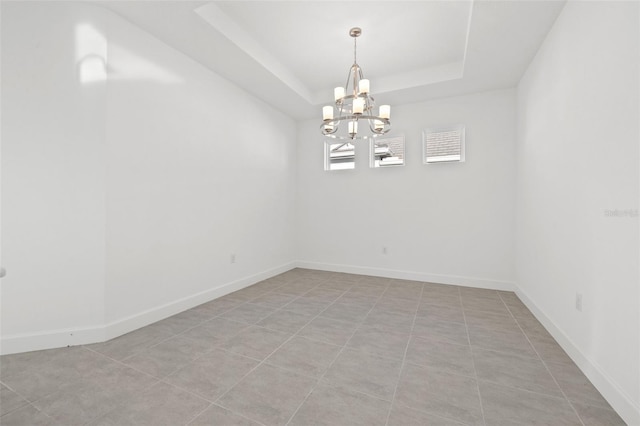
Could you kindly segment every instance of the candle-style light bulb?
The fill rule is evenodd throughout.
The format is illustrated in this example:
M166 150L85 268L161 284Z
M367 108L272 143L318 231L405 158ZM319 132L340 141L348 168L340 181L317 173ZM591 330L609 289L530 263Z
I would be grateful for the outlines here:
M333 107L331 106L324 106L323 109L323 120L325 121L334 119L333 118Z
M345 95L345 91L344 87L336 87L334 90L334 100L337 101L341 100Z
M368 94L370 91L370 81L367 79L363 79L359 81L358 88L359 94Z
M353 101L353 113L356 114L362 114L364 109L364 99L362 98L355 98Z
M354 121L350 121L348 124L348 132L351 138L354 138L357 133L358 123Z
M391 118L390 117L390 105L380 105L379 110L379 117L387 119Z

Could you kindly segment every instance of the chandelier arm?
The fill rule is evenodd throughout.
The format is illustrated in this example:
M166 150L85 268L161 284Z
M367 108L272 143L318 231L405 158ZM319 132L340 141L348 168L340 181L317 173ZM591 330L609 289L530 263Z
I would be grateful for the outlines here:
M382 135L388 132L391 128L391 123L388 121L383 121L387 119L385 119L379 120L383 122L384 126L383 126L382 130L376 130L375 126L371 123L379 119L370 119L368 120L369 124L369 128L374 136L374 137L377 136Z
M360 114L351 114L337 117L325 121L321 124L331 124L337 127L341 122L346 121L376 120L380 121L385 125L390 127L391 124L389 119L380 117L379 116Z
M324 134L324 136L332 139L352 141L359 140L366 140L375 139L386 134L390 130L385 130L378 133L376 133L369 136L359 136L355 137L339 135L334 133L326 134Z

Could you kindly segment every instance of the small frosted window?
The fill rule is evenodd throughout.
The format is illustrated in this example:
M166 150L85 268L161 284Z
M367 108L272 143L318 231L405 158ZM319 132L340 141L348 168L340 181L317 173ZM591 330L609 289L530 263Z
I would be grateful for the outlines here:
M372 139L370 143L370 166L376 168L380 167L399 166L404 166L405 146L404 136L397 137L380 139Z
M333 143L326 142L325 145L325 170L334 170L355 169L355 147L351 142Z
M445 128L427 129L423 130L423 155L424 163L463 162L465 159L464 153L465 149L464 141L465 137L465 127L460 125Z

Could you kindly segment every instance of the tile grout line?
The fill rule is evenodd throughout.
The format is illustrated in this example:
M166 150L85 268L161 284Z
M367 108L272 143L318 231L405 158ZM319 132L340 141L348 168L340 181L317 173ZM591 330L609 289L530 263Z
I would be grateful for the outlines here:
M129 366L104 354L103 354L85 346L86 345L79 345L75 346L82 350L86 350L106 359L112 361L116 363L124 366L144 375L156 380L155 382L144 388L137 392L141 393L149 389L159 383L159 379L153 376ZM49 396L60 392L61 385L55 389L56 390L40 398L33 400L34 401L29 400L29 404L39 412L52 419L55 421L58 421L56 419L45 412L39 409L35 404L39 401ZM117 408L112 409L100 416L92 418L85 424L89 424L107 415L112 412ZM80 379L77 380L86 379L85 375L81 375Z
M482 400L482 396L480 390L480 381L478 377L473 349L473 345L471 344L469 328L466 317L464 305L462 297L462 292L459 286L458 289L464 322L471 354L471 358L476 382L476 387L480 404L480 408L483 424L485 425L487 424L484 411L484 405Z
M260 297L264 295L275 291L275 289L268 291L253 298L241 302L236 306L230 309L224 311L205 321L203 321L191 327L189 327L162 340L146 347L137 353L131 355L126 357L122 360L120 362L125 365L130 366L124 362L130 358L134 357L147 350L151 348L155 347L172 339L179 336L193 341L197 341L200 339L194 339L183 335L193 329L201 326L206 323L210 322L216 319L223 319L227 321L235 322L241 324L246 325L245 329L253 326L257 326L257 323L247 323L240 321L229 319L224 318L221 316L240 307L249 303L256 298ZM192 363L202 358L216 349L215 347L210 350L206 351L192 360L187 363L188 364ZM272 312L267 317L278 311L283 308L277 308ZM97 351L93 351L101 354L106 356L111 359L116 360L108 356ZM155 376L145 373L146 374L159 379L159 380L163 380L163 378L159 378ZM292 302L302 296L303 295L298 295ZM303 294L310 292L310 291L316 287L313 287ZM176 371L181 370L184 366L177 369ZM262 321L265 318L261 318L258 322ZM183 312L189 311L191 309L184 311ZM173 371L171 374L176 373ZM142 371L136 369L136 371ZM172 318L169 317L165 319Z
M18 410L23 409L28 406L30 406L41 414L50 419L56 422L58 421L53 417L47 413L43 411L36 406L35 406L33 402L28 402L28 404L22 406L16 409L4 414L0 419L5 416ZM0 425L2 423L0 420ZM96 419L91 419L94 420Z
M278 293L277 290L293 282L286 282L278 287L266 291L254 297L244 300L240 300L237 305L223 311L204 321L200 322L177 333L167 332L170 335L166 338L144 347L138 352L130 355L122 359L122 361L137 355L141 352L161 344L176 337L184 334L193 329L201 326L216 319L222 319L247 325L247 327L253 326L257 326L259 322L280 311L285 310L284 308L304 296L304 295L321 286L322 282L327 280L320 280L315 286L310 288L303 293L296 295L294 293L295 298L281 307L275 308L273 312L261 319L256 323L247 323L222 317L225 314L239 308L244 305L250 304L251 301L268 294L275 293L282 295L292 295L285 293ZM196 306L140 328L116 337L107 341L97 343L105 343L141 329L153 325L177 315L187 312L204 304L212 302L216 300L221 299L234 293L234 292L228 294ZM252 286L249 286L236 291L242 291ZM253 304L264 307L273 307L259 304ZM97 350L91 349L93 351L108 356ZM186 336L182 336L194 340L199 340ZM88 349L87 345L78 345ZM342 296L343 292L338 298ZM306 323L303 327L307 325ZM201 357L200 355L197 359Z
M387 290L390 284L387 284L384 291L379 295L375 302L361 321L353 321L358 324L351 334L351 335L343 345L332 361L327 367L320 377L317 379L316 383L312 388L307 394L303 400L289 418L285 426L288 426L300 409L308 399L313 392L321 382L324 377L331 368L336 361L344 351L349 343L355 335L362 325L362 324L377 304ZM353 287L354 285L350 286Z
M265 364L266 360L291 340L298 335L298 332L322 314L322 313L336 302L343 295L353 286L351 285L348 289L344 290L338 297L321 311L313 317L297 332L292 334L292 335L276 348L268 355L258 364L252 369L244 375L232 386L225 392L218 397L214 402L215 404L220 406L236 414L240 414L219 403L219 400L232 390L250 374L263 364ZM312 290L320 286L325 279L313 287L308 291L302 294L307 294ZM312 388L312 392L315 388L315 384ZM294 299L295 300L302 296L301 294L298 298Z
M314 380L318 379L318 377L314 376L291 369L287 367L282 366L269 363L268 360L265 360L265 364L276 368L285 371ZM350 391L376 399L387 402L390 402L379 396L374 395L358 390L353 389L349 389ZM342 346L337 345L323 341L318 340L314 339L304 336L296 336L299 338L308 340L314 342L336 347L338 348L342 348ZM225 352L232 355L237 356L243 357L259 363L261 360L254 358L250 357L227 350L228 349L219 348L220 351ZM383 357L379 357L388 360L392 360L397 361L397 359ZM337 387L332 385L330 386ZM234 384L232 387L236 385ZM177 387L179 386L173 385Z
M71 382L62 383L57 386L56 385L56 389L45 395L38 398L31 399L9 386L4 382L0 381L1 384L6 387L10 390L15 393L26 401L26 403L0 416L0 419L5 416L9 414L29 406L31 407L41 414L48 418L52 419L53 421L57 421L56 419L39 408L35 404L40 401L52 395L59 393L62 386ZM81 350L85 349L83 345L76 346ZM57 348L60 349L68 349L69 347L65 348ZM44 364L47 364L52 361L48 361ZM96 419L91 419L92 421ZM0 424L2 423L0 420Z
M191 417L191 411L181 420L186 424L193 424L195 420L205 412L213 407L217 407L228 412L261 425L266 426L261 422L250 418L245 415L222 406L218 401L236 387L252 373L258 368L264 364L271 366L282 371L287 371L296 375L309 378L310 390L285 424L289 425L308 401L312 394L322 387L330 389L337 389L344 388L347 392L356 394L365 395L380 401L390 402L386 399L378 396L370 395L365 392L352 389L347 386L335 385L328 381L324 381L327 374L336 363L340 356L347 352L355 349L349 347L350 343L354 339L358 332L363 330L370 326L375 327L375 325L366 323L366 320L377 307L385 306L382 301L393 300L397 298L385 299L385 295L393 294L391 284L394 281L386 280L387 284L381 283L375 283L375 289L382 289L380 295L375 298L371 297L369 302L373 302L373 304L363 316L356 316L357 320L352 320L336 319L333 317L322 316L328 315L327 311L336 304L340 304L343 297L355 288L365 288L366 280L354 281L347 280L343 282L339 280L339 273L335 276L327 277L323 279L318 279L314 276L293 278L288 278L285 282L279 283L279 286L274 288L261 288L257 294L245 300L234 299L231 308L222 308L220 312L210 317L216 311L208 312L204 309L200 312L193 312L193 316L185 315L186 323L196 320L197 323L176 333L170 332L165 329L160 334L161 340L154 342L151 339L152 344L146 346L142 338L143 345L142 349L127 356L121 361L86 345L77 345L82 349L99 356L96 359L98 365L102 364L98 370L102 371L104 366L110 366L99 360L101 359L113 362L113 367L120 366L139 373L153 380L151 384L131 395L137 396L162 383L182 391L207 403L205 408L195 413L195 416ZM182 343L189 344L189 341L200 341L201 338L187 336L186 333L193 329L213 321L217 319L222 319L246 326L238 332L227 338L218 338L217 336L205 337L201 339L207 343L212 343L212 346L202 346L208 348L203 353L190 360L162 377L150 374L140 370L126 363L127 360L140 355L152 348L171 340L179 336L187 340ZM475 326L484 327L484 325L474 323L472 314L476 309L472 306L468 311L464 306L462 287L456 286L458 295L462 309L463 321L467 334L467 340L470 350L474 375L462 375L460 376L474 378L476 382L483 422L486 424L482 395L480 389L479 383L489 383L510 389L517 390L533 396L535 394L545 397L567 402L577 417L582 426L586 424L580 416L576 407L580 404L601 408L606 408L594 403L592 404L587 401L581 402L579 397L575 403L570 400L568 395L560 385L560 383L552 373L549 366L555 366L556 362L552 359L545 361L536 347L531 343L538 337L537 328L532 329L530 334L525 331L524 327L528 327L527 317L520 314L515 300L509 299L507 294L503 295L500 291L494 290L502 303L506 308L509 316L504 316L505 320L510 317L515 320L520 332L524 334L526 340L533 349L534 356L522 356L525 358L542 362L548 374L549 374L560 391L560 395L556 394L552 395L540 392L533 391L517 387L523 383L528 383L519 381L514 385L505 385L489 380L480 380L478 376L478 369L476 368L475 353L479 354L483 351L491 351L518 356L520 355L509 352L505 352L498 350L475 347L475 352L470 340L470 326L477 327ZM212 400L201 396L189 390L176 385L172 384L167 381L170 376L203 358L211 355L214 351L218 351L247 359L252 360L258 364L239 379L223 390L218 397ZM268 361L273 354L280 350L295 338L324 343L332 346L339 347L337 354L324 370L316 377L287 368L272 364ZM219 347L218 345L250 327L255 327L270 330L284 334L292 333L288 338L264 358L261 360L257 359ZM328 291L324 294L321 290L316 295L327 304L331 297L338 295L335 299L314 315L310 313L308 321L301 326L294 325L291 329L284 332L270 327L266 325L259 325L260 322L279 312L296 312L285 309L287 306L301 299L306 295L322 288L326 290L336 290L335 293ZM319 318L325 318L332 321L345 323L356 327L342 346L300 335L301 331L305 329L312 322ZM414 337L413 333L417 323L418 315L423 298L427 293L427 288L426 283L422 283L419 301L413 316L408 338L400 364L399 376L392 395L385 424L389 424L394 406L410 407L400 403L396 404L396 398L404 369L409 365L419 365L411 362L407 359L408 355L408 350L411 346L412 341L420 337ZM274 309L268 315L253 323L249 323L225 318L222 316L243 306L249 308L252 306L258 306ZM11 414L18 410L35 410L34 414L42 415L56 422L55 418L41 410L35 405L45 397L36 398L32 401L26 398L20 393L15 391L0 379L0 384L6 387L24 400L25 404L4 413L2 417ZM268 295L285 295L292 298L282 306L276 307L254 303L254 301ZM305 291L299 294L280 293L278 290L286 286L297 284L301 286L294 291ZM119 402L117 407L99 416L88 421L90 423L103 418L126 405L126 399ZM128 340L124 342L125 346L119 345L115 347L116 350L125 348L125 354L128 349L136 347L136 338L132 341ZM93 376L91 372L85 372L71 382L88 379L95 377L99 378L100 374ZM47 395L63 394L67 391L59 387ZM367 349L366 354L373 354L381 358L390 359L395 359L390 357L375 354ZM99 381L95 381L96 389L107 387ZM344 283L345 289L333 288L335 282L336 287ZM196 306L174 315L178 315L196 308ZM434 414L420 409L415 409L421 412L428 414ZM106 368L107 374L111 370L119 371L112 368ZM169 325L180 325L180 320ZM167 338L161 339L164 333L168 334ZM153 333L157 330L151 330L151 337L153 337ZM216 299L201 304L201 305L215 301ZM256 293L256 291L249 291L248 294ZM539 349L543 352L546 346ZM420 366L427 369L431 368L427 366ZM200 318L201 312L206 314ZM298 331L290 332L295 329L296 326ZM111 351L117 356L118 352ZM216 330L215 326L209 329ZM156 323L153 323L146 326L151 326ZM561 364L561 360L558 360L558 364ZM380 324L387 324L386 321ZM518 333L514 328L513 332ZM609 411L616 411L609 408ZM370 288L374 289L374 284ZM518 313L518 318L514 313ZM466 318L468 314L471 318ZM447 419L439 415L436 416ZM276 284L268 285L271 287ZM291 291L295 290L292 286ZM326 302L323 298L327 297ZM504 348L509 349L508 345ZM141 337L147 337L146 334ZM469 301L473 302L472 298Z
M192 424L198 417L211 408L215 406L219 407L245 419L251 422L256 423L259 425L263 426L267 426L267 425L254 419L251 419L239 413L237 413L219 405L215 403L211 402L205 409L200 412L192 419L187 423L186 422L185 426L188 426Z
M128 364L124 363L123 361L112 358L102 353L90 348L85 347L85 349L105 358L122 366L130 369L156 380L152 385L150 385L139 392L144 392L157 384L163 381L163 377L159 377L148 373ZM204 399L202 398L198 396L199 398Z
M245 418L247 417L242 415L231 410L216 403L216 401L239 383L239 381L243 380L246 376L244 376L237 382L223 393L220 397L213 401L210 400L181 387L169 383L165 380L169 375L162 378L154 376L130 366L121 361L112 358L106 355L96 351L90 348L84 347L86 349L111 360L126 367L131 368L134 370L153 378L157 380L157 382L155 382L147 388L142 391L145 391L161 382L171 386L175 387L210 403L210 404L203 412L209 407L213 405L217 405L232 412ZM331 303L324 309L311 319L295 333L281 345L277 348L262 361L258 360L254 358L232 352L222 348L215 348L196 358L199 359L205 356L215 350L221 350L228 353L244 357L259 362L259 363L254 369L265 363L270 364L266 362L269 357L281 347L294 337L298 335L298 332L328 309L353 287L358 285L357 283L349 285L351 286L348 289L342 292L342 294ZM325 374L340 354L346 347L353 336L361 327L364 319L358 322L361 324L356 328L352 334L351 338L343 345L341 350L338 354L334 360L325 371ZM172 336L156 344L159 344L165 341L184 333L189 330L219 317L225 313L230 311L226 311L221 313L214 317L180 333ZM385 290L376 300L376 301L367 314L368 315L382 298L386 292L389 286L387 286ZM315 289L321 286L321 283L310 289L306 292L298 296L289 303L292 303L296 300ZM276 366L274 367L310 378L315 379L315 377L302 374L283 368ZM226 320L229 321L236 322L247 325L247 327L256 326L262 328L269 328L267 327L259 326L257 323L253 324L243 323L238 321L232 320ZM419 309L420 304L418 304L412 325L412 330L415 323L417 312ZM308 397L316 387L322 377L321 377L316 384L312 390L307 396L303 402L304 403ZM529 392L540 395L550 397L550 395L543 394L538 392L528 391ZM283 310L286 305L283 305L283 307L276 309L274 313L280 310ZM241 303L236 307L249 303L249 300ZM405 358L406 356L406 351L410 342L411 337L405 349ZM365 393L358 392L371 397L375 397L373 395L369 395ZM403 359L402 368L404 368L405 362L404 357ZM568 400L564 394L563 392L563 399ZM147 349L157 345L155 344L146 348ZM424 289L424 285L421 294L421 299ZM515 389L520 389L510 386L506 386ZM182 367L175 370L178 371L184 367ZM513 314L509 311L510 314L513 318ZM465 318L465 327L466 325L466 316ZM394 393L394 400L395 398L395 391ZM300 407L295 411L297 412ZM190 421L191 423L195 418ZM464 308L463 310L463 316L464 314ZM278 329L273 331L279 331ZM196 360L194 359L190 363ZM477 372L476 374L476 380L477 378ZM318 340L310 339L316 341ZM247 375L252 371L252 369ZM171 373L172 375L175 371ZM290 420L294 417L292 416ZM230 309L232 310L236 308ZM250 419L254 421L256 420ZM475 371L475 365L474 368Z
M95 353L119 364L152 378L156 380L154 383L145 388L140 391L141 393L146 391L159 383L163 383L181 390L204 401L209 402L209 406L202 411L199 415L211 406L213 405L217 405L235 414L246 418L246 416L242 416L241 414L215 403L216 401L230 390L242 380L246 375L242 377L239 381L229 388L215 400L212 401L197 394L189 390L179 386L177 386L166 381L166 378L170 375L180 370L188 365L210 353L216 349L214 346L214 348L195 358L184 366L177 369L164 377L159 377L149 374L123 362L127 359L139 354L134 354L122 360L123 361L117 360L86 346L81 346L85 349ZM167 341L207 322L211 321L232 310L247 303L253 298L240 303L235 307L227 311L221 313L206 321L204 321L177 334L175 334L153 345L146 347L143 351ZM252 360L253 358L225 350L226 352L245 357ZM264 362L264 360L251 370L248 374ZM116 410L115 408L102 416L103 417ZM310 288L305 294L309 292L318 286L319 284L314 287ZM256 325L254 324L247 324L247 328ZM244 324L246 324L239 321L227 320ZM197 418L197 416L190 420L190 423ZM298 295L294 300L295 300L303 295ZM189 339L193 341L198 339ZM257 421L257 423L262 424L261 422ZM279 310L277 308L274 313ZM96 420L95 418L90 421ZM183 337L187 338L189 337L183 336ZM256 420L250 419L248 419L254 421ZM256 297L263 296L261 295Z
M142 393L159 384L160 382L184 391L195 397L196 397L213 405L213 403L205 398L190 391L164 381L167 376L161 378L138 369L125 363L124 361L129 358L133 357L150 348L158 345L178 336L183 334L189 330L219 317L225 313L247 303L252 299L243 301L240 301L237 305L214 316L205 321L203 321L178 333L167 332L168 337L143 348L138 352L130 355L121 360L116 359L106 354L89 347L90 345L83 344L75 346L80 350L85 350L100 357L137 372L154 380L150 385L138 391L137 393ZM24 408L30 406L38 412L54 421L57 420L38 408L35 404L36 403L46 397L42 397L34 399L27 398L23 395L4 383L5 382L0 382L4 386L25 400L26 403L15 409L3 414L3 416ZM116 407L100 416L89 420L89 423L103 417L116 410ZM322 281L320 282L302 294L305 294L319 286ZM56 390L46 395L48 396L60 392L60 388L56 388ZM202 355L196 358L197 359L216 349L214 348ZM195 308L197 307L194 307L178 313L174 315L177 315ZM273 291L273 289L253 298L262 296L262 295ZM153 325L153 323L140 328L143 328ZM180 367L170 374L181 369ZM300 297L302 295L298 295L294 300ZM85 375L81 375L81 379L85 377ZM204 303L208 303L217 299L212 300ZM189 339L193 341L198 339ZM189 362L190 363L196 360L195 359ZM186 335L182 337L188 338ZM286 282L283 286L288 284ZM107 343L105 342L98 342L101 343ZM133 332L138 330L132 330Z
M204 409L200 411L190 420L186 423L183 425L187 426L189 425L202 414L214 405L213 403L209 402L209 403Z
M0 416L0 418L17 410L23 408L28 405L29 405L33 406L36 410L40 411L32 403L32 402L21 393L9 386L1 380L0 381L0 385L4 386L5 387L17 395L24 400L25 403L5 413ZM1 400L0 403L1 405Z
M166 342L176 337L180 336L193 329L220 317L222 315L247 303L249 301L243 301L237 305L214 316L206 320L185 329L177 333L167 332L169 336L163 339L153 343L132 354L127 356L121 360L117 360L97 350L87 347L90 345L78 345L80 346L118 362L128 366L128 364L123 363L128 359L139 355L143 352ZM196 306L163 319L132 331L100 343L106 343L110 341L145 328L159 323L172 317L189 311L198 307ZM210 301L202 304L204 304L212 302L218 299L214 299ZM181 336L193 340L199 340L190 338L187 336ZM238 321L228 320L236 322L243 323ZM197 360L200 356L196 358Z
M215 404L211 403L210 401L209 404L202 410L196 413L190 420L185 423L182 424L185 426L187 426L197 419L198 415L199 416ZM91 425L86 425L89 426Z
M213 401L189 390L185 388L171 383L166 380L169 376L181 370L196 361L217 350L230 354L253 360L257 362L256 368L261 364L260 360L220 348L215 347L197 357L186 365L177 369L168 375L162 378L158 378L160 382L177 388L206 401L210 404L186 424L191 423L206 410L215 405L229 411L246 419L257 423L264 426L262 423L254 419L250 419L243 415L215 403L215 401L232 389L237 383L234 384L227 389L217 398ZM257 325L257 323L251 324L224 318L219 318L224 314L237 308L243 305L250 304L251 301L270 293L275 293L276 288L266 292L252 299L249 299L239 304L233 308L223 312L212 318L186 330L177 335L183 334L192 329L217 318L224 319L227 321L235 322L246 325L245 329L254 326L262 328L267 328ZM267 317L283 309L283 307L303 296L319 286L319 284L300 295L295 295L294 299L286 304L279 308L275 308L274 312L269 314ZM191 340L199 340L197 339L192 339L187 336L182 336ZM255 304L259 306L266 306L264 305ZM282 295L283 293L276 293Z
M406 362L406 356L410 345L413 338L413 332L415 325L418 313L424 292L425 283L422 281L421 286L420 297L418 298L418 302L415 309L411 326L409 332L409 337L405 347L400 367L399 375L394 390L385 423L385 426L388 426L391 415L395 401L398 388L399 387L403 372Z
M36 399L33 401L27 398L21 393L9 386L0 379L0 384L8 389L23 399L24 402L25 403L1 415L0 419L5 416L10 414L18 410L23 409L28 406L30 406L37 411L49 418L55 421L55 419L39 409L33 404L43 398ZM49 394L50 395L56 392L55 391ZM0 420L0 424L2 423Z
M66 383L58 384L55 389L43 396L38 397L34 398L28 397L10 386L6 382L0 381L1 384L18 395L29 403L24 405L20 408L24 408L26 405L30 405L38 411L46 414L38 408L35 404L46 397L50 396L59 391L60 387L61 387ZM61 348L49 349L52 350L56 350L60 349L61 350L68 349L71 347L64 347L66 348ZM47 361L42 365L48 365L51 361ZM12 412L16 410L12 410Z
M529 338L528 334L524 330L516 317L515 317L502 297L499 295L500 298L510 314L529 343L542 363L549 374L558 387L564 398L569 404L578 417L581 422L584 426L584 423L573 406L571 402L557 380L548 367L547 362L545 361Z
M129 368L151 378L156 380L148 386L135 393L141 394L152 388L162 381L161 379L147 373L125 364L117 360L111 358L103 354L93 350L89 348L84 347L84 349L88 350L97 354L98 355L108 359L127 368ZM97 420L104 417L118 409L118 407L114 407L114 409L109 411L98 417L91 419L84 425L88 425ZM190 392L188 392L193 395L198 396ZM197 397L201 399L203 398Z
M123 362L112 358L106 355L89 348L84 348L106 358L122 366L154 379L155 381L148 386L136 392L136 394L142 394L161 383L175 388L185 392L199 399L209 403L209 404L205 410L213 404L213 402L202 396L197 394L192 391L170 383L165 380L170 374L172 374L181 369L181 367L168 375L163 377L159 377L155 376L124 363ZM91 419L86 425L90 424L98 419L103 418L122 407L115 407L115 408L103 414L102 416ZM195 417L189 421L192 422L195 418Z
M533 344L515 316L511 311L506 303L500 294L498 293L499 298L505 306L507 310L515 321L521 331L525 337L527 341L533 349L540 360L558 388L562 394L564 399L569 405L575 414L582 425L582 426L586 426L584 422L571 402L555 377L552 373L547 364Z

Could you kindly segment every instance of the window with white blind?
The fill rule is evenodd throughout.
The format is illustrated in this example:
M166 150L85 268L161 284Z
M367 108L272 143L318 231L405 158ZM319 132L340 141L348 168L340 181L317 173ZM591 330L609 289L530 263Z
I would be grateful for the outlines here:
M379 168L377 167L404 166L404 161L405 141L404 136L397 136L399 137L386 138L382 139L376 138L371 140L370 145L370 167Z
M352 143L346 142L337 143L325 142L325 170L328 171L334 170L355 169L355 147Z
M425 129L423 132L423 160L425 164L449 162L463 162L465 159L464 151L465 127L462 125L449 126L449 127Z

